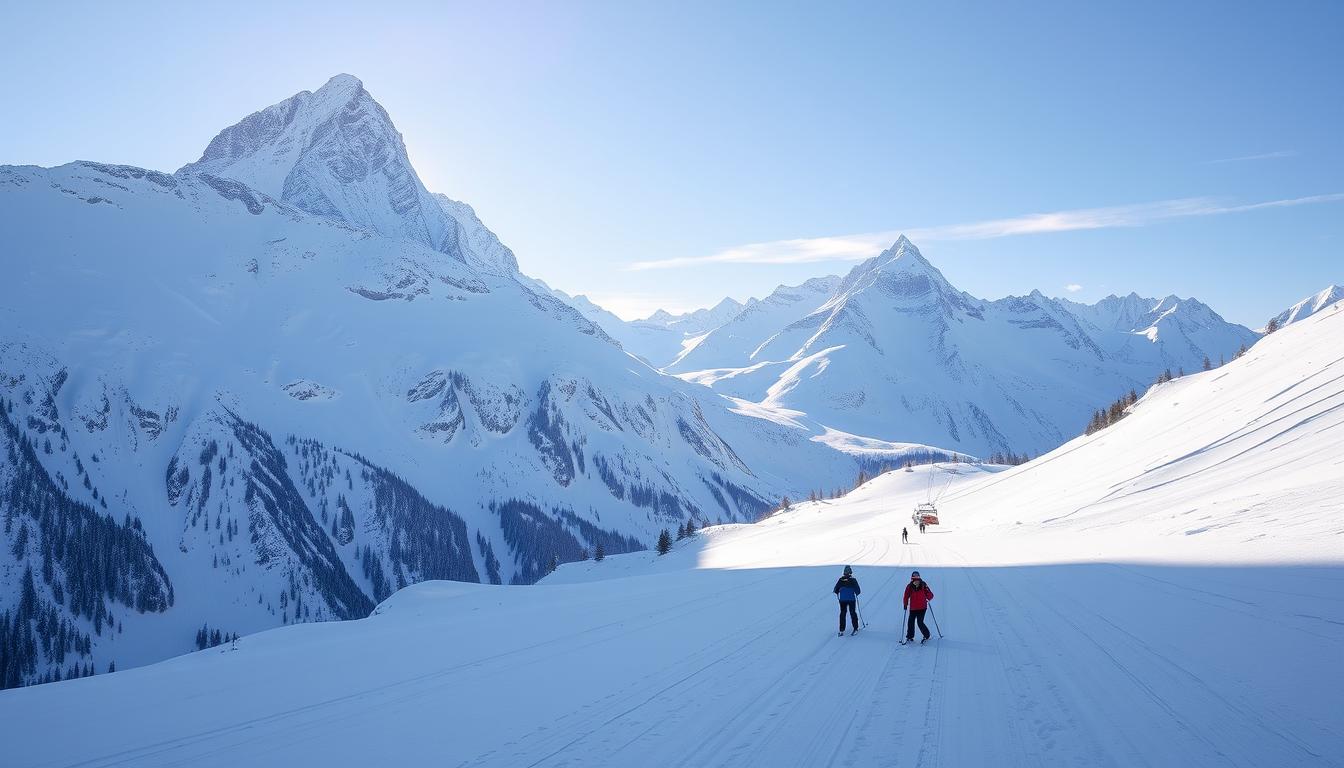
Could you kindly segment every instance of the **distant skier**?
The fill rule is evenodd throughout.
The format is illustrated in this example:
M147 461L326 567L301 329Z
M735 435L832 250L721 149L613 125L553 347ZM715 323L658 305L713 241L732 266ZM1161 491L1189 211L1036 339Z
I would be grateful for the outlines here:
M906 643L913 642L916 621L923 635L922 643L930 639L931 634L925 623L924 618L929 603L934 596L927 583L923 582L918 571L914 571L904 593L903 606L909 610L906 632Z
M921 534L925 533L926 524L922 521L919 524L919 530Z
M903 543L908 543L908 531L904 526L902 530L902 535Z
M856 634L859 628L859 621L856 608L857 598L861 591L858 581L852 575L852 568L847 565L843 571L843 576L836 582L833 592L838 596L840 609L839 620L839 635L844 636L846 624L846 611L848 611L853 625L853 630L850 634Z

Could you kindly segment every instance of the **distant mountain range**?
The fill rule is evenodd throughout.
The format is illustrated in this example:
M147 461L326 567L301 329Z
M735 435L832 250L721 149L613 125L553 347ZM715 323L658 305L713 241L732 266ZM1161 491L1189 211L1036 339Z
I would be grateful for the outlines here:
M1200 370L1206 358L1215 366L1258 338L1256 332L1227 321L1196 299L1110 296L1091 306L1034 293L987 302L954 288L904 236L886 252L853 268L845 277L821 277L795 287L783 286L761 301L752 300L719 328L684 334L674 355L670 345L642 346L643 337L627 336L622 343L664 370L769 411L804 415L835 430L882 439L938 444L979 455L1005 452L1039 454L1078 434L1093 411L1132 389L1142 390L1161 373Z

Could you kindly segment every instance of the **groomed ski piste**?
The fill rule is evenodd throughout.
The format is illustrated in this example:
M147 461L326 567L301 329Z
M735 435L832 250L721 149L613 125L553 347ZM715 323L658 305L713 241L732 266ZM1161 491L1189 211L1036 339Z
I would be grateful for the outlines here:
M364 621L290 626L159 664L97 677L0 692L5 766L218 766L371 765L512 766L974 766L982 765L1325 766L1344 764L1344 451L1344 311L1329 309L1269 336L1236 362L1153 388L1119 423L1015 469L944 465L887 473L837 500L799 503L758 524L711 527L660 557L650 551L563 566L535 587L429 582L399 591ZM916 567L936 592L930 644L899 646L902 590ZM838 638L834 584L844 564L854 565L865 630ZM922 535L910 524L911 509L936 494L943 524Z

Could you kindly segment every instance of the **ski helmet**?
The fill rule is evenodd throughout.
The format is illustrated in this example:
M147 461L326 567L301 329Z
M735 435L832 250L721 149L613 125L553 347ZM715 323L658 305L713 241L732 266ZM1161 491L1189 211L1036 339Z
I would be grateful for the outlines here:
M919 571L913 571L911 577L912 579L916 578L920 578L920 574Z
M850 565L846 565L843 570L844 575L849 576L847 575L852 575L852 569Z

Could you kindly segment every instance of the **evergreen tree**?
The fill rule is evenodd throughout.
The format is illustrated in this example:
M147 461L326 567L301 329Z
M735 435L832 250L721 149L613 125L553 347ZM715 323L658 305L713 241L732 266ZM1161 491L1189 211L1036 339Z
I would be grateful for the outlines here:
M684 524L679 524L676 535L676 540L681 540L686 538L686 530Z
M594 558L595 562L602 562L605 558L605 550L603 545L599 542L595 547Z
M685 531L687 538L692 537L696 535L697 529L695 523L693 519L688 519L686 524Z
M791 505L789 498L786 496L782 498L780 505L780 510L783 511L790 509ZM831 498L836 498L833 494Z
M657 542L657 551L659 555L665 555L670 549L672 545L672 538L667 528L663 528L660 533Z
M116 672L115 660L109 661L108 673L112 673Z
M1279 328L1277 317L1275 318L1271 318L1266 327L1265 331L1267 335L1276 332Z
M554 554L553 553L551 561L549 566L548 573L553 572L558 569L560 563L558 555Z
M1206 355L1205 355L1202 362L1202 368L1204 371L1208 371L1212 369L1212 364L1210 358Z

